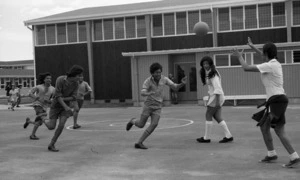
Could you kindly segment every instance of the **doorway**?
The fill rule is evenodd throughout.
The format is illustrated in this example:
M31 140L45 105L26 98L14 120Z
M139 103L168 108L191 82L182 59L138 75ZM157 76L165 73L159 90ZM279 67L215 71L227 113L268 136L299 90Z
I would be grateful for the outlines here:
M178 90L178 101L184 102L185 101L197 101L197 79L196 64L191 62L176 62L178 63L174 63L174 76L176 80L177 78L178 83L180 83L182 78L186 76L187 78L187 82L185 86Z

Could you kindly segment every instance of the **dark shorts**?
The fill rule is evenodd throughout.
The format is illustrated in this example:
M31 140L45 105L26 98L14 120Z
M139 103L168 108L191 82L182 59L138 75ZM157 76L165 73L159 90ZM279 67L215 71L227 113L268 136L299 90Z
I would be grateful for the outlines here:
M77 101L79 109L81 109L83 105L84 101L83 99L77 99Z
M34 109L36 113L36 115L40 115L41 114L46 113L46 110L40 106L34 106Z
M148 117L153 115L157 115L160 116L161 114L161 108L154 107L156 108L149 107L145 105L144 106L142 111L142 115L144 116L148 116Z
M54 120L55 118L55 120L62 116L68 118L71 116L72 116L72 111L65 111L65 109L63 108L57 107L55 108L51 107L50 110L49 115L49 119Z
M269 113L273 113L272 114L274 118L271 121L271 125L274 129L275 126L281 126L285 124L286 123L285 114L288 104L288 98L284 95L283 95L275 99L277 100L273 102L269 105Z

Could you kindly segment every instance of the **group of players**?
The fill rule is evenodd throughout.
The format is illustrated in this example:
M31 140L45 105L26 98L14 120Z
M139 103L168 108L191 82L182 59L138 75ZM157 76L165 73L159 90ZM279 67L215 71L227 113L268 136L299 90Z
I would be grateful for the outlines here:
M71 116L73 116L74 122L73 128L76 129L80 128L81 126L77 124L77 120L79 111L83 104L84 100L84 96L88 94L92 91L90 87L87 82L83 81L83 68L75 64L69 71L66 75L59 76L56 81L55 87L51 86L52 77L50 73L44 73L39 75L39 84L30 91L29 96L34 99L32 104L36 113L36 117L34 121L27 117L25 122L23 126L25 129L30 124L34 125L30 139L32 140L36 140L40 139L36 136L36 132L39 126L43 124L50 130L56 129L53 137L51 141L48 146L48 150L53 152L57 152L59 151L55 146L56 141L61 134L65 126L67 119ZM50 107L49 113L49 117L47 117L47 108ZM57 128L56 127L56 123L59 118L59 122Z
M290 161L282 166L290 168L300 163L299 156L292 146L285 132L285 113L288 103L288 99L283 88L283 78L282 67L277 58L277 46L271 42L264 45L262 51L256 48L253 44L250 38L248 38L248 45L257 53L262 57L262 63L258 65L248 65L243 58L243 52L239 52L238 49L233 49L232 54L238 57L240 63L244 71L256 72L260 72L262 82L265 87L267 96L266 109L264 121L259 124L267 150L267 156L259 162L267 163L275 161L278 157L274 147L270 129L273 128L276 134L289 154ZM83 76L82 75L83 71L82 67L75 65L70 70L66 76L61 76L57 78L55 88L51 86L51 75L48 73L40 75L39 79L41 84L31 90L30 96L35 99L33 104L37 115L34 122L27 118L23 128L26 128L31 122L34 126L30 139L38 139L35 134L38 127L44 123L49 130L56 128L56 120L59 119L59 124L48 147L49 151L57 152L55 144L63 129L68 118L73 115L74 117L74 128L80 128L76 121L79 110L82 105L84 95L92 90L86 90L86 84L81 86ZM187 78L185 76L179 84L175 83L168 78L162 75L162 66L158 63L153 63L150 67L150 72L151 76L144 81L141 92L141 95L145 97L143 109L139 119L133 118L126 125L127 132L134 126L140 128L144 127L149 117L151 120L150 124L134 146L136 149L149 149L143 143L152 133L158 125L160 118L163 102L163 92L165 84L175 91L186 85ZM204 136L196 139L199 143L211 143L210 136L213 124L213 119L215 119L224 131L224 138L218 143L225 143L232 142L234 139L227 125L222 116L222 106L225 100L221 82L221 75L217 70L211 57L205 55L200 62L201 69L199 73L203 84L208 86L209 99L207 104L205 128L205 132ZM47 118L46 108L50 105L49 118ZM79 96L82 101L77 102Z

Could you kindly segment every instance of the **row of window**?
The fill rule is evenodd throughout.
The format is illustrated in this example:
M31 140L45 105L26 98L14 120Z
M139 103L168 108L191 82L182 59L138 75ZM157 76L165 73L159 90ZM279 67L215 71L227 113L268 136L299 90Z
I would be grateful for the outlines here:
M218 31L222 32L240 30L245 30L278 27L282 27L286 26L286 19L285 2L249 5L233 7L219 8L218 11ZM193 26L200 21L206 22L209 26L209 32L211 32L212 26L212 14L210 9L199 10L170 13L156 14L152 15L152 37L182 35L193 34ZM146 27L145 16L134 16L132 17L124 17L107 19L93 20L93 41L114 40L140 38L146 38ZM80 22L73 22L54 24L36 26L36 45L44 45L72 43L84 42L87 40L86 31L86 25L84 21ZM293 1L293 11L292 15L293 21L293 25L300 25L300 1Z
M78 22L62 23L58 24L40 25L36 26L36 43L37 45L56 44L70 43L85 42L87 39L86 30L86 26L85 21L81 21L83 22Z
M0 78L0 89L4 89L9 82L10 84L10 82L15 85L18 86L18 85L22 85L22 87L26 87L31 88L29 87L34 87L34 78Z
M0 66L0 69L24 69L24 66Z
M219 67L237 66L241 66L237 57L232 55L233 54L217 54L215 55L214 56L214 63ZM292 52L292 60L289 62L287 61L286 56L287 51L278 51L277 54L277 59L281 64L294 63L300 63L300 50L297 50ZM243 56L247 63L253 65L262 63L261 56L256 53L245 53Z

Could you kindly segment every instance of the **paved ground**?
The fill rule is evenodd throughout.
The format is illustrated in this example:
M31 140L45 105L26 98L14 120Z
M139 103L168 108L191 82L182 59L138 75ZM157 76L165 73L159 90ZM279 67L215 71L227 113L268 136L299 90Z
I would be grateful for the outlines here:
M23 105L15 111L9 111L5 105L0 105L0 180L7 180L116 180L136 179L155 180L231 180L235 179L252 180L261 179L265 180L300 179L300 167L289 169L282 168L281 164L288 162L288 155L276 136L273 136L275 145L279 158L276 163L268 164L262 164L257 162L267 154L259 129L255 126L255 122L248 117L258 110L254 107L231 107L227 106L223 108L223 114L235 139L234 143L224 144L217 143L223 136L221 128L215 123L213 130L212 144L198 144L195 139L204 134L204 118L205 108L201 106L182 106L164 107L161 120L158 128L145 143L150 149L142 150L134 149L133 145L143 131L134 127L129 133L124 130L128 119L134 116L139 116L141 108L130 107L112 108L88 108L82 109L79 122L83 127L78 130L67 129L72 123L72 118L67 122L67 126L57 143L58 153L48 152L47 146L54 132L48 130L43 126L38 130L37 135L41 140L33 141L28 138L32 129L30 125L26 130L22 127L26 116L34 117L33 110L29 107ZM289 107L287 116L288 122L286 129L295 148L300 152L300 112L300 106L293 105Z

